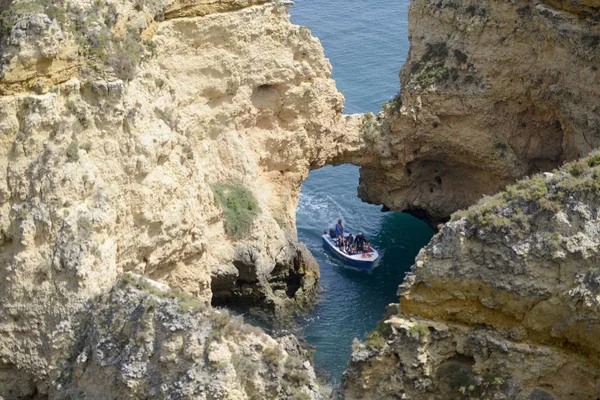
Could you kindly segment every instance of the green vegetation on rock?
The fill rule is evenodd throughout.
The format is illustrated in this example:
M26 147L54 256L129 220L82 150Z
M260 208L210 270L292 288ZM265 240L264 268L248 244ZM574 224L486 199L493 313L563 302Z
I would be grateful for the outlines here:
M31 0L27 1L13 1L9 7L4 8L0 14L0 38L5 38L9 37L12 29L17 21L27 15L42 13L47 15L50 19L55 20L62 26L68 25L68 16L64 6L50 0Z
M416 323L415 324L407 330L411 334L415 334L419 336L419 338L424 338L429 332L429 330L427 326L422 324Z
M421 59L421 63L426 63L431 61L435 63L442 62L448 57L448 48L445 42L439 42L435 43L426 43L427 49Z
M163 290L154 285L148 280L134 275L130 273L126 273L122 275L120 283L126 286L132 286L139 290L145 291L152 295L165 299L173 299L179 301L179 310L182 312L197 311L202 311L206 309L206 305L195 297L178 289L173 289ZM228 315L226 320L229 320Z
M79 144L77 140L78 139L73 139L68 146L66 150L66 155L67 161L72 162L77 162L79 159L79 153L78 155L79 148Z
M135 70L145 55L151 54L154 45L151 41L143 40L140 34L142 30L126 24L124 30L116 24L125 17L117 9L115 4L97 0L84 7L74 7L62 0L54 2L49 0L26 0L13 2L3 10L0 16L0 36L2 40L9 38L14 25L25 16L36 14L44 14L58 23L65 35L78 45L80 54L85 61L82 69L84 73L95 73L103 75L107 72L111 72L119 78L125 80L131 80L135 75ZM158 2L151 2L137 1L135 6L138 11L144 11L151 19L160 20L164 18L163 6Z
M381 125L377 117L372 112L368 112L363 115L363 118L361 128L361 132L366 141L371 143L375 142L376 138L381 135Z
M246 324L242 317L229 315L227 311L213 308L199 301L197 305L185 306L194 296L167 287L144 277L128 272L123 274L111 290L94 298L83 310L74 316L73 331L65 350L65 359L55 379L63 398L85 398L86 393L97 393L101 390L119 394L118 398L154 398L158 392L165 398L199 398L207 395L211 398L223 398L223 393L240 393L241 397L251 399L316 399L318 387L312 367L308 363L310 355L292 335L273 340L259 328ZM104 376L103 380L92 379L97 376ZM86 360L83 370L81 360Z
M478 232L484 234L488 232L502 232L509 236L524 237L529 234L533 220L543 215L550 217L563 210L566 199L584 199L590 195L597 196L600 186L600 152L596 152L581 160L566 164L564 167L551 173L539 174L509 186L502 192L493 196L486 196L475 205L465 211L460 211L451 216L454 222L464 217L469 227L476 228ZM557 248L560 244L560 235L548 231L543 240L551 247Z
M402 106L402 96L401 92L398 92L388 103L384 103L381 108L385 108L388 107L394 110L399 110Z
M258 204L254 196L250 190L239 186L226 184L213 184L212 187L214 194L215 202L223 209L225 218L224 225L226 233L232 237L239 238L247 234L250 230L253 221L260 211Z
M443 67L433 67L431 68L426 68L417 75L417 80L421 87L424 88L431 86L437 82L446 80L449 76L449 72L447 68Z
M505 379L488 374L482 376L474 372L469 364L462 363L462 362L449 361L441 366L438 371L436 377L439 386L454 399L492 399L495 393L504 392L508 389Z

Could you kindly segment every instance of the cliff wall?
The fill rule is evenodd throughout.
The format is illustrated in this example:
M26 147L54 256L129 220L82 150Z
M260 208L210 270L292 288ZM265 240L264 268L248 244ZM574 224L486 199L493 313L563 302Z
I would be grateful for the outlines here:
M281 312L313 302L320 273L315 261L296 237L295 212L301 183L312 169L360 148L358 117L342 116L343 97L330 78L331 68L321 46L308 29L291 24L286 4L260 1L220 1L52 2L39 1L3 3L0 94L0 273L0 397L47 396L63 350L54 345L54 336L86 302L111 289L122 271L133 271L189 293L204 303L239 304Z
M426 399L596 399L600 389L600 360L598 352L600 335L599 268L600 153L594 155L559 170L522 181L493 197L487 197L466 211L457 213L419 254L411 272L400 287L400 305L391 305L385 320L365 343L357 343L348 370L344 373L343 399L391 399L395 398Z
M418 0L411 2L409 14L411 50L401 73L401 94L385 105L379 116L364 116L362 128L371 150L362 162L359 194L363 199L399 211L406 210L434 224L447 220L452 213L476 203L484 195L507 190L456 213L424 249L399 289L400 303L390 306L384 318L363 344L357 341L338 396L345 399L597 399L600 388L598 281L599 154L506 187L520 178L555 169L566 161L583 158L600 145L600 2L526 1L484 3Z
M321 398L308 355L292 337L277 341L240 323L229 323L209 303L265 307L276 313L308 305L315 297L319 272L312 256L296 239L295 214L300 186L310 170L331 163L351 162L362 166L359 192L364 199L437 222L524 175L547 170L588 153L600 141L599 47L598 4L591 0L578 3L414 1L410 8L412 50L402 73L402 95L386 106L380 116L342 116L343 96L337 91L321 46L308 29L291 24L285 3L248 0L89 2L39 1L1 2L0 173L0 396L7 398L111 397L180 396L250 398ZM367 344L357 344L341 393L348 398L486 398L589 398L598 391L597 226L598 156L525 182L455 217L420 255L413 273L403 286L400 308L394 307ZM122 278L117 277L127 270L154 279Z
M184 398L227 399L267 398L304 399L324 399L310 361L310 355L292 335L275 340L259 329L243 323L240 317L231 317L225 312L209 308L191 296L137 276L127 273L117 283L111 291L95 298L74 317L71 324L63 327L54 339L61 337L65 355L62 367L55 375L48 397L58 399L89 398L99 399Z
M380 120L382 133L373 135L372 158L363 163L359 193L364 200L399 211L406 210L435 223L445 220L453 212L475 203L482 195L495 193L523 176L550 170L567 161L583 157L600 144L600 93L598 83L600 79L600 7L598 2L488 1L484 3L452 0L416 0L409 7L409 35L411 46L408 58L401 72L401 94L384 107Z

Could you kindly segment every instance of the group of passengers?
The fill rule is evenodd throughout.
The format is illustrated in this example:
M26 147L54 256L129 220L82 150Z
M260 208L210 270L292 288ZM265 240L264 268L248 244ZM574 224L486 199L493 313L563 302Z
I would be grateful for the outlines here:
M342 251L349 255L353 255L363 253L367 253L371 252L371 248L369 242L368 242L361 231L355 238L350 232L347 236L344 236L344 228L342 224L342 220L340 218L336 225L335 229L335 233L336 237L335 242L336 246Z

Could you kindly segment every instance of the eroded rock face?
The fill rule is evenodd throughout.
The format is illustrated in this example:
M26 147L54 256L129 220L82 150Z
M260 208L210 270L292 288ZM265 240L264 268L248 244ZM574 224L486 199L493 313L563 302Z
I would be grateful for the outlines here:
M600 91L597 83L600 79L600 10L597 2L577 2L570 6L563 2L541 2L525 1L509 2L490 1L480 4L450 0L419 0L411 3L409 11L409 32L411 47L408 59L401 71L401 95L384 108L382 118L382 137L374 139L373 156L361 170L360 196L366 201L384 205L396 211L407 210L436 224L457 210L466 208L485 194L492 194L525 175L551 170L566 161L583 157L600 144Z
M3 48L0 108L0 266L0 396L14 397L48 393L50 375L57 370L53 332L85 302L111 288L120 272L134 271L188 292L205 303L234 303L264 307L276 313L313 301L320 272L313 258L296 239L295 214L300 187L309 170L358 150L363 146L358 134L359 117L342 116L343 97L330 78L331 68L320 44L307 29L290 24L287 6L269 2L208 2L167 4L158 2L52 3L43 12L21 15L27 9L14 2L14 28ZM233 205L216 202L215 183L248 190L252 199L252 216L249 227L233 235L224 228L230 221L225 208Z
M246 324L239 318L232 318L222 311L208 308L193 298L132 274L126 274L109 293L94 299L70 321L63 323L59 335L65 338L66 361L57 372L50 388L50 397L58 399L87 398L101 399L182 398L217 399L223 398L240 399L260 398L279 399L324 399L317 382L308 351L303 349L292 335L275 340L259 329Z
M344 375L345 399L371 398L386 399L403 397L414 399L481 398L532 399L595 399L600 391L600 358L598 353L600 333L599 269L600 154L595 155L560 170L523 181L455 216L419 255L411 273L400 287L400 305L391 308L385 321L367 343L358 345L349 368Z

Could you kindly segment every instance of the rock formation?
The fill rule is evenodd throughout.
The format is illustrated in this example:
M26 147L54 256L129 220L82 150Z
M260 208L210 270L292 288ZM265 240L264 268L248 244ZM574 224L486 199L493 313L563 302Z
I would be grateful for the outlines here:
M297 399L324 399L316 380L308 352L302 348L293 336L287 336L274 340L259 329L243 323L240 318L231 318L226 313L206 307L196 299L131 274L126 274L110 292L92 300L73 320L71 324L65 325L54 338L62 337L67 356L50 389L50 397L58 399L87 398L101 399L182 398L215 399L274 398Z
M596 399L600 390L600 296L600 249L600 152L589 157L559 170L522 181L493 197L487 197L466 211L455 215L420 253L412 270L400 288L400 305L391 306L385 320L366 342L356 345L349 368L344 375L344 399L451 399Z
M409 36L411 43L409 56L401 71L401 94L385 107L381 115L382 135L374 137L373 156L361 170L360 196L365 200L399 211L406 210L435 224L448 218L451 213L475 203L482 195L495 193L523 176L550 170L567 161L583 157L600 144L600 5L596 0L575 2L521 0L514 2L489 1L482 3L454 0L416 0L409 7Z
M320 44L306 28L291 25L286 3L258 0L150 0L95 2L26 0L0 3L0 338L0 396L6 399L183 397L214 398L322 398L307 353L292 336L276 340L226 316L209 305L233 304L284 312L314 301L319 273L317 264L295 235L295 214L300 187L310 169L346 161L362 165L360 193L364 199L397 210L407 210L435 223L526 174L552 168L588 153L600 143L599 7L596 0L472 4L455 0L414 1L410 9L412 49L402 73L402 95L386 106L380 116L342 116L343 98L330 77L331 69ZM598 392L598 193L598 155L556 173L523 182L455 217L420 255L413 272L403 286L400 308L394 307L366 345L358 343L340 395L349 398L484 398L589 398Z
M291 25L286 4L260 1L181 1L90 2L37 0L2 3L0 58L0 258L0 397L47 396L50 376L58 371L61 352L53 343L54 336L86 302L111 289L122 271L133 271L182 290L207 303L265 307L277 313L314 301L319 273L317 264L295 235L295 214L300 186L310 170L363 147L358 135L360 118L342 115L343 97L330 78L331 68L320 44L306 28Z

